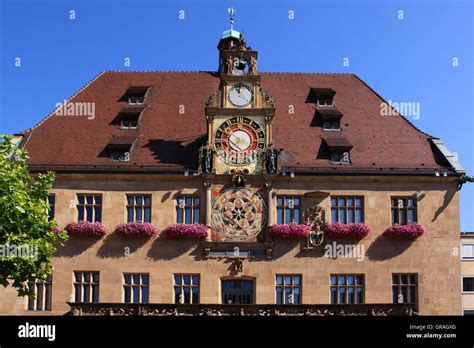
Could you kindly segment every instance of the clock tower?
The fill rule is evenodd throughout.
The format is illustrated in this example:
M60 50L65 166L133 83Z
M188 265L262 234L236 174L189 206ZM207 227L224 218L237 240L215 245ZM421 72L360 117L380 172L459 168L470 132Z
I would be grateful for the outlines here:
M207 221L212 230L208 239L212 241L248 242L262 240L262 231L268 219L265 200L262 196L266 190L265 177L271 176L277 172L276 151L271 148L272 140L272 122L275 111L272 97L261 86L261 76L258 72L257 65L258 52L247 45L242 34L233 29L233 19L235 12L231 7L229 11L231 18L231 28L223 33L218 44L219 58L218 75L220 79L219 89L209 96L205 106L208 132L207 144L201 150L200 171L207 185L208 209Z
M219 55L219 62L218 73L221 80L219 90L212 94L207 101L205 111L208 127L208 144L213 153L213 173L218 175L233 174L254 175L264 174L265 168L265 152L271 143L272 133L271 127L275 109L272 98L261 86L261 78L257 70L257 62L258 52L247 45L242 34L233 29L233 11L231 8L231 29L226 31L222 35L218 45Z

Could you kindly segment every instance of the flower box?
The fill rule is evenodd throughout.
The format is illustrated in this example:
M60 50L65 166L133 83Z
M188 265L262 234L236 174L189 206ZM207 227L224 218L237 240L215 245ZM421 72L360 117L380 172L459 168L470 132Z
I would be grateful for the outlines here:
M276 238L288 239L291 238L303 238L308 236L310 232L310 226L303 224L289 223L291 224L278 224L269 226L268 230L268 234L273 237Z
M98 222L89 222L81 221L77 222L68 223L64 228L70 236L71 235L96 236L102 236L107 234L107 229L102 223Z
M391 238L416 238L426 233L425 229L421 224L415 223L416 224L405 225L401 225L395 224L391 226L384 231L384 235Z
M208 233L208 228L201 224L173 224L166 227L162 232L163 235L168 236L174 238L188 238L203 239L207 237Z
M150 237L155 235L158 233L158 229L154 224L145 222L132 222L120 224L116 227L115 232L121 235L128 236L141 236Z
M360 223L342 224L338 222L330 225L330 223L325 224L324 231L329 237L334 238L343 238L345 237L350 238L358 238L360 239L365 237L370 234L371 230L371 226L364 223Z

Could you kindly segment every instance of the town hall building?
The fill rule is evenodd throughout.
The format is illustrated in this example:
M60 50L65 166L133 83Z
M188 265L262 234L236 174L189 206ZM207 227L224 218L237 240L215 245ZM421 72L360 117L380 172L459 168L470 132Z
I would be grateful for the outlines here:
M347 73L267 73L258 71L258 52L248 45L242 34L232 28L223 33L218 43L219 66L213 72L101 72L63 104L61 113L56 110L32 128L15 136L19 146L28 150L30 172L34 175L47 171L56 172L55 184L48 197L50 218L69 233L69 241L54 254L53 273L48 282L30 282L30 290L36 293L36 299L17 297L15 289L0 289L0 314L145 315L461 315L461 269L459 255L454 252L460 244L459 189L465 172L440 139L423 132L401 115L382 115L385 100L356 75ZM94 114L81 115L88 105L93 105Z

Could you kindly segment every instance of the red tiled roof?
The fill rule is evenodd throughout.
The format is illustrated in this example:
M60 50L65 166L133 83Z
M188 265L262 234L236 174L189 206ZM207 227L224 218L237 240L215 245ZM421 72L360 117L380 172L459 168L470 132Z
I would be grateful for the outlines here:
M95 102L95 119L90 119L86 116L60 116L53 113L39 124L26 132L23 144L29 152L29 162L31 170L47 168L60 170L77 169L104 170L108 168L128 170L174 170L197 169L198 149L206 140L206 123L204 108L209 95L219 88L219 76L209 72L103 72L69 100L75 102ZM262 73L262 87L273 96L276 109L273 125L273 143L278 148L282 148L280 163L284 169L324 171L398 171L428 171L445 168L437 162L429 141L430 136L420 131L401 116L380 116L381 97L356 76L351 74ZM351 153L351 165L340 166L331 162L329 158L318 156L325 132L314 124L315 104L307 101L310 88L330 88L337 92L334 96L335 107L342 112L340 136L346 138L353 146ZM119 100L131 86L150 86L138 130L139 136L134 145L134 151L130 162L118 163L99 155L113 137L131 136L130 130L123 130L112 122L127 104ZM288 113L289 105L293 105L294 113Z

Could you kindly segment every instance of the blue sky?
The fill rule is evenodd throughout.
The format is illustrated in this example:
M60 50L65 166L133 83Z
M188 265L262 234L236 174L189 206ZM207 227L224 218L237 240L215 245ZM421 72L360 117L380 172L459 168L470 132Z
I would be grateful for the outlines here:
M69 97L102 70L171 70L212 71L217 69L217 44L220 34L229 27L227 8L232 4L237 10L235 29L244 32L247 43L259 52L259 70L265 71L310 72L349 72L357 74L387 100L420 103L420 118L410 120L422 130L443 139L451 150L458 153L459 159L469 173L474 176L473 139L474 96L473 79L473 3L468 0L437 1L433 0L380 1L375 0L289 1L198 1L104 0L88 1L0 0L0 132L15 133L31 127L54 109L55 104ZM474 184L466 184L461 193L461 230L474 232ZM130 58L131 67L124 67L125 57ZM16 58L21 58L21 67L15 67ZM349 66L343 66L344 57L349 58ZM71 10L75 12L75 19L70 19ZM179 19L180 11L184 11L184 19ZM289 19L289 11L293 11L294 19ZM459 66L452 66L455 58Z

